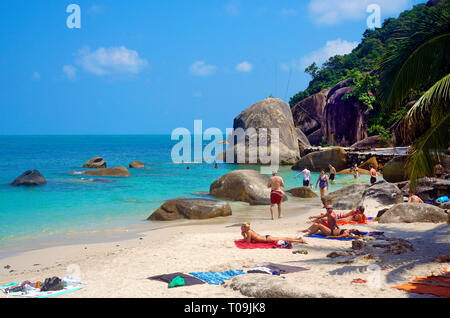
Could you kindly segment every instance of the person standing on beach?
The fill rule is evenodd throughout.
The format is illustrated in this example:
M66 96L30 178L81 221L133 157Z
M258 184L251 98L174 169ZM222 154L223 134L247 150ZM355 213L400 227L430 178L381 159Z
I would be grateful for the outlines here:
M376 183L377 179L377 173L376 169L372 166L374 165L370 165L370 172L369 170L371 178L370 179L370 183L372 184Z
M329 178L332 184L334 183L334 181L336 174L336 169L330 164L328 165L330 172L330 178Z
M355 178L356 180L359 176L359 172L358 169L359 171L357 164L354 164L353 171L354 180Z
M303 175L303 186L309 187L310 181L310 170L308 170L305 166L305 169L303 170L293 178L295 179L301 175Z
M272 219L273 221L274 219L274 205L278 205L278 217L282 219L281 204L281 200L282 202L284 192L281 188L285 186L282 178L278 176L276 171L274 171L268 183L268 187L271 188L270 200L271 202L270 208Z
M323 199L325 196L326 192L328 189L329 183L327 175L326 176L324 169L323 171L322 169L321 174L317 180L316 183L315 187L317 188L317 184L319 184L320 193L322 201L323 203Z

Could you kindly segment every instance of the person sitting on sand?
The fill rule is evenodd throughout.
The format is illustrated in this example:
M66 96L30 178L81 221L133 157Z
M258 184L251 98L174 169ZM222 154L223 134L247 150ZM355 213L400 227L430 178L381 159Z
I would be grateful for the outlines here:
M301 231L302 232L307 233L307 235L309 235L316 234L325 236L331 238L349 238L347 237L361 238L363 234L359 231L355 229L343 229L337 228L333 230L322 224L316 224L318 223L314 224L309 228L305 230Z
M275 243L280 240L291 243L299 243L306 244L308 243L301 238L281 237L276 237L269 235L267 235L263 236L257 233L250 228L250 222L248 222L241 225L241 233L247 243Z
M326 208L326 213L316 216L310 217L310 220L316 224L318 224L323 225L327 227L332 231L336 228L338 228L337 223L337 217L333 209L332 205L328 205Z
M359 223L365 223L366 219L366 215L364 213L365 209L364 206L358 206L358 208L351 211L342 215L339 219L340 220L347 221L351 221Z
M272 178L270 178L270 179L267 186L271 188L270 201L271 201L270 210L272 218L273 221L274 219L274 205L278 205L278 218L282 218L281 204L283 197L284 192L281 188L285 186L282 178L278 176L276 171L275 170L272 174Z
M416 195L411 191L409 191L409 194L408 203L424 203L424 202L421 198Z

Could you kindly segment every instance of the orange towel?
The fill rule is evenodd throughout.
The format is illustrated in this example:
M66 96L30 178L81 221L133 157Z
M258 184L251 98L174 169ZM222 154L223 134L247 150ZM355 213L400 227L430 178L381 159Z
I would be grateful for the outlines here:
M432 283L441 283L450 285L450 275L442 275L438 276L430 275L432 276L422 277L417 277L412 281L416 282L427 283L427 282Z
M408 292L416 293L421 294L428 294L443 297L450 298L450 287L439 285L434 285L418 283L407 283L399 286L395 286L391 287L394 288Z

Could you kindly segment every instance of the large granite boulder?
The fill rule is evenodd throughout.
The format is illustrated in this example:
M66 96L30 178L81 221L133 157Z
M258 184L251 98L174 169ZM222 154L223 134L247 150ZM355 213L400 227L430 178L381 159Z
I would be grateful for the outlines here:
M300 284L284 279L280 276L272 275L251 273L246 275L239 275L223 282L223 287L232 289L238 291L245 296L255 298L329 298L340 297L339 292L331 293L329 288L317 286L317 284L304 282Z
M372 185L363 192L362 198L358 205L364 206L366 210L365 214L370 217L375 217L379 210L403 202L403 195L401 190L394 184L381 180Z
M331 164L338 171L345 169L347 165L346 151L342 148L332 148L320 151L313 152L305 156L295 163L295 165L291 168L294 170L303 170L305 167L312 171L318 172L322 170L328 170L328 165Z
M326 139L330 144L334 145L349 146L357 142L367 138L367 128L364 120L366 108L358 101L352 97L345 99L344 97L352 92L353 88L345 86L337 89L333 88L328 95L327 102L324 110L323 121L323 128L322 130Z
M308 187L302 186L304 187L299 187L288 190L286 192L290 193L292 196L302 198L313 198L318 197L318 195Z
M388 162L383 166L383 178L387 181L393 183L409 180L409 175L406 162L407 156L403 155L404 156L399 156L394 158Z
M437 207L429 204L415 203L401 203L393 206L380 217L378 223L404 223L425 222L438 223L443 222L447 222L448 216L443 209Z
M102 169L98 169L86 171L83 171L82 174L86 175L95 176L116 177L131 177L131 175L126 167L122 166L118 166L120 167L114 167Z
M143 164L141 161L134 161L130 163L129 166L131 168L145 168L144 162Z
M342 170L337 172L338 175L343 174L353 175L353 171L349 168ZM369 175L370 173L370 171L359 167L358 172L361 175L366 174L364 175Z
M224 156L227 163L244 163L267 164L267 162L262 162L258 152L256 150L257 157L255 161L249 160L249 141L254 140L258 142L259 149L270 154L277 150L279 153L279 164L294 164L300 157L297 133L295 129L293 118L289 105L280 99L276 98L268 98L247 108L236 117L233 124L234 132L228 139L229 147L234 147L234 158L228 158L225 151ZM279 129L279 144L277 149L271 149L272 133L273 128ZM243 146L245 147L245 162L240 162L237 149ZM238 141L236 136L242 128L246 134L245 141ZM261 129L266 130L267 136ZM264 145L268 146L265 149Z
M303 132L308 136L322 127L323 117L323 113L327 100L327 96L329 92L329 89L325 89L321 91L304 99L299 102L291 109L292 111L295 126L300 127Z
M270 190L267 186L270 178L268 176L260 174L257 170L234 170L222 176L211 184L210 189L210 195L217 198L225 199L235 201L240 201L247 202L251 205L270 205Z
M158 221L168 221L180 219L206 219L232 215L232 211L229 204L225 202L210 199L196 198L177 198L165 202L162 206L152 213L147 220Z
M358 167L358 168L367 170L371 170L370 169L371 164L375 170L376 169L377 170L379 165L378 164L376 157L371 157L359 166Z
M82 167L85 168L92 168L97 169L102 168L106 168L107 166L106 162L104 161L102 157L94 157L94 158L85 163Z
M316 146L321 146L323 141L324 135L322 128L320 129L318 129L312 133L307 136L308 139L311 145Z
M371 136L366 138L351 145L351 148L382 148L389 147L390 143L385 141L380 138L380 135L374 135L376 136Z
M37 170L28 170L21 175L13 181L10 185L15 186L31 186L42 185L47 183L46 180L42 174Z
M299 128L295 128L295 129L297 136L298 145L300 153L301 156L303 152L306 148L311 147L311 145L308 139L301 129Z
M426 177L425 178L421 178L417 180L417 185L413 192L423 200L426 201L435 201L438 197L445 196L450 196L450 180ZM410 186L409 181L402 189L403 195L407 196L410 190Z
M356 208L362 200L363 194L370 186L370 184L361 183L357 183L340 189L330 193L323 199L323 203L326 205L332 204L335 210L350 210Z

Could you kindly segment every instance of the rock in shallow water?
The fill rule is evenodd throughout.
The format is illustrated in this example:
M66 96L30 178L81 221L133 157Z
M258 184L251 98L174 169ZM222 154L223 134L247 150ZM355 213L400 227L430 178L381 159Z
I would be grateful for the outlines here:
M168 221L180 219L206 219L223 216L228 216L233 213L229 204L225 202L210 199L190 198L177 198L165 202L162 206L152 213L147 220L158 221Z
M236 170L228 173L213 182L210 187L210 195L217 198L225 199L235 201L240 201L247 202L251 205L270 205L270 190L267 185L270 178L266 175L261 174L255 170ZM286 196L284 200L288 200Z
M101 168L106 168L107 166L106 162L104 161L102 157L94 157L94 158L85 163L82 167L85 168L92 168L96 169Z
M31 186L42 185L47 183L45 178L44 177L38 170L29 170L25 172L11 183L12 186Z
M118 166L120 167L114 167L102 169L98 169L86 171L84 171L81 173L85 175L96 176L117 177L130 177L131 175L126 167L122 166Z

